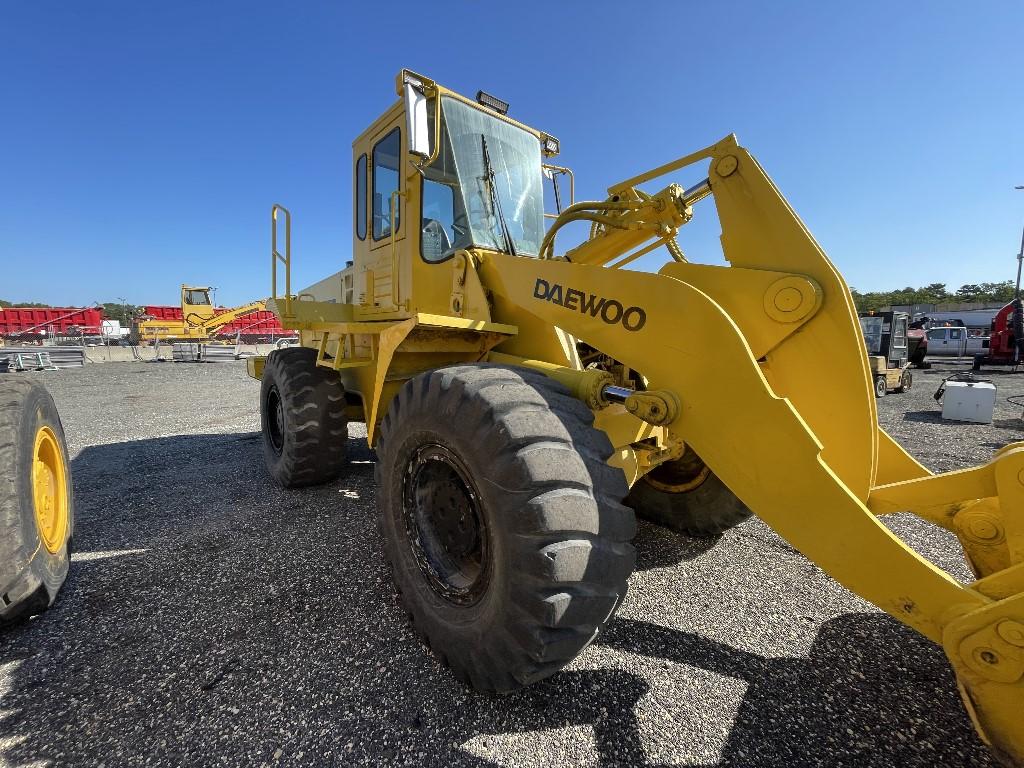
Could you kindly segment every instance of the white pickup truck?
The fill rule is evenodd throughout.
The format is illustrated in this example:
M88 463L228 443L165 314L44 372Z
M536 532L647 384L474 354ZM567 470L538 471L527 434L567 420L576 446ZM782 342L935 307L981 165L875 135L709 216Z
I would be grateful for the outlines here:
M973 359L974 355L987 353L989 339L987 335L971 335L969 328L953 326L954 327L937 327L927 330L928 356L952 356Z

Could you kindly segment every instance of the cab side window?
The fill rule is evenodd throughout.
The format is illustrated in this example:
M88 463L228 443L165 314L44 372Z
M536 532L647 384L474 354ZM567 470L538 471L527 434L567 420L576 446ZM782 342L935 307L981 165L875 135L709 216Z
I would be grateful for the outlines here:
M400 130L396 128L375 144L372 154L373 173L372 220L373 240L379 240L391 236L393 226L396 233L400 226L399 213L399 201L395 199L395 211L391 211L392 193L399 189Z
M366 154L362 154L359 158L356 165L356 175L355 194L356 202L355 206L356 216L356 231L357 237L361 240L365 239L367 231L366 212L367 168L367 158Z
M424 177L422 185L421 256L428 262L437 262L442 261L452 255L457 237L454 221L455 196L452 187Z

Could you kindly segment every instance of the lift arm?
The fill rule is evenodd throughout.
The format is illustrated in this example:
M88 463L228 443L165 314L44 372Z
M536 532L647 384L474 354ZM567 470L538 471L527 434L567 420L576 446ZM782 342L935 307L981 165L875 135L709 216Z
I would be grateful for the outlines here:
M236 319L256 311L262 311L266 309L266 303L262 299L251 303L230 309L194 325L201 328L208 334L213 334L220 328L232 322Z
M944 647L979 730L1003 759L1024 764L1024 737L1017 723L1024 696L1024 444L1008 446L985 467L933 477L878 427L868 360L852 298L846 283L754 158L731 136L715 145L609 190L628 199L635 186L702 159L711 160L708 184L718 210L728 267L696 265L677 258L656 274L607 269L608 258L587 259L587 243L573 251L573 260L525 259L498 253L481 253L481 273L486 287L645 375L649 389L679 404L667 426L693 448L732 491L785 539L848 588ZM914 552L886 527L877 514L906 509L957 531L982 579L966 586ZM703 340L698 350L678 331L681 320ZM974 558L965 538L973 536L991 557ZM674 237L672 221L666 230L651 229L647 237ZM591 248L607 248L599 230ZM636 231L609 225L607 232Z

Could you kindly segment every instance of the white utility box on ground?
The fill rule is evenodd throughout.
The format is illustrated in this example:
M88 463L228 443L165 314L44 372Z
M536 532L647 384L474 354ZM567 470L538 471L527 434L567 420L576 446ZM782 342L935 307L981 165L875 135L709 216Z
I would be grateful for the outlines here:
M990 382L976 382L948 381L945 386L943 397L942 419L980 423L991 423L993 418L993 411L996 395L996 387Z

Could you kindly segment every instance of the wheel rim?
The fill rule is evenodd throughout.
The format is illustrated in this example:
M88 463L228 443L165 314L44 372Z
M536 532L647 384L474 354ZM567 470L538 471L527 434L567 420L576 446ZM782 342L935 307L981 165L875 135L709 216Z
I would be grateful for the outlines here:
M42 543L50 553L57 553L66 541L69 515L69 497L66 470L63 454L55 434L49 426L43 426L37 432L34 444L32 470L33 506L36 525Z
M884 379L880 378L876 380L876 394L883 395L886 393L886 387Z
M438 444L428 444L419 447L410 459L404 476L402 501L404 522L413 556L433 591L447 601L460 606L472 605L482 597L488 585L490 566L490 547L488 533L478 494L464 465L452 451Z
M266 410L267 414L267 425L266 432L272 448L277 455L283 451L284 435L284 412L282 399L276 387L271 387L268 393Z
M703 484L710 475L710 469L692 450L688 448L681 458L663 463L644 476L644 480L659 491L670 493L683 493L691 491Z

